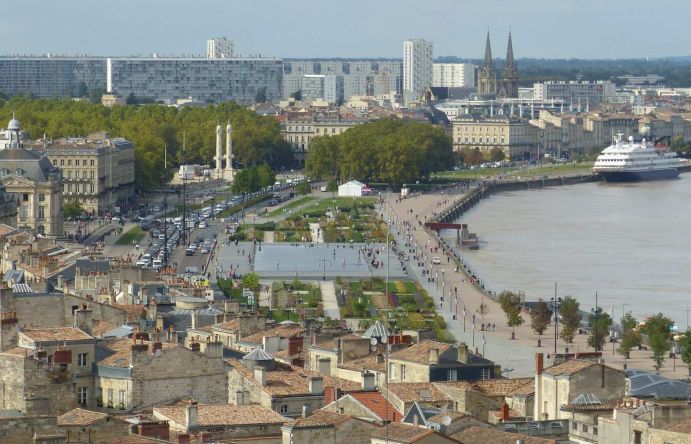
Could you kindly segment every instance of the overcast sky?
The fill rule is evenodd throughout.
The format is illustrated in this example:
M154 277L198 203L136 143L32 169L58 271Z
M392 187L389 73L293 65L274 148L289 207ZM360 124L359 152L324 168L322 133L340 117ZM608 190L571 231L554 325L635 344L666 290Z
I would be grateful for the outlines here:
M494 56L504 58L509 27L513 33L515 57L554 58L619 58L691 55L691 0L494 0L109 0L3 0L0 30L0 54L89 54L93 55L168 54L203 54L207 38L225 35L234 39L237 52L282 57L401 57L403 39L424 38L434 42L434 55L479 58L483 55L485 31L491 29Z

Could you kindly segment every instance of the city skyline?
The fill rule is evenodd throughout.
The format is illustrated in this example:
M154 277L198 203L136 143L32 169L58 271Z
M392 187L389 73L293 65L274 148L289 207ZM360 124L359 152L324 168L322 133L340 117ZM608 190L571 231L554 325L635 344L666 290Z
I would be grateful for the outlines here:
M352 0L347 7L311 0L304 0L290 7L275 0L261 0L250 2L201 1L192 8L183 0L139 2L128 0L103 4L77 0L68 4L43 1L27 2L12 0L7 10L12 12L12 17L0 31L0 55L87 54L97 56L149 55L153 53L180 55L205 53L206 39L225 35L234 40L238 53L287 58L401 58L401 41L412 38L422 38L434 42L434 56L455 56L464 59L482 59L485 34L488 28L498 45L512 31L517 58L653 58L691 55L685 42L691 41L691 31L681 25L681 18L691 12L691 4L679 3L673 16L666 18L665 34L642 31L651 26L649 16L642 13L644 2L617 0L604 3L594 1L553 3L542 0L503 0L474 4L449 0L439 0L423 5L411 0L396 1L387 0L373 4L364 0ZM518 9L530 21L515 15ZM623 28L642 32L620 32ZM336 17L343 26L334 26ZM603 46L592 42L609 42Z

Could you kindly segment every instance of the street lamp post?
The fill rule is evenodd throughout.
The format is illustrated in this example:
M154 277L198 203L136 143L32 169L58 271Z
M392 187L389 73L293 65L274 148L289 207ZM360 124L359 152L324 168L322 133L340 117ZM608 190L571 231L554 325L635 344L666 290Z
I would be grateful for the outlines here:
M594 330L594 347L596 353L600 350L599 337L599 329L598 322L600 309L598 305L598 293L596 290L595 299L595 308L590 310L594 317L594 322L592 327Z
M554 316L554 354L556 357L557 349L558 327L558 316L559 310L563 299L557 297L557 285L555 282L555 296L550 299L553 310Z

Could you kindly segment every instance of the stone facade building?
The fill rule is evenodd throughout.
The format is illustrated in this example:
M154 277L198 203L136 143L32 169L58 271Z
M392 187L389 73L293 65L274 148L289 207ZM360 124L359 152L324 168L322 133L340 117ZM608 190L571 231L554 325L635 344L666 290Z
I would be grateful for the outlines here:
M487 156L495 149L501 150L506 157L513 159L526 159L536 156L537 152L536 136L537 132L535 127L526 120L502 114L485 117L466 114L456 118L453 122L452 136L454 151L460 151L468 149L478 150Z
M16 227L17 221L18 196L15 194L8 194L4 186L0 181L0 224Z
M369 444L372 435L378 428L375 424L349 415L322 411L318 411L311 415L287 424L281 428L283 437L282 444L314 443L333 444Z
M87 213L99 215L114 211L114 206L126 206L134 194L135 184L135 148L131 141L121 138L111 138L107 132L92 133L86 137L39 141L33 145L33 149L46 155L53 165L61 170L63 179L63 195L65 200L77 200Z
M605 403L615 402L624 396L626 384L626 377L623 371L591 361L574 359L543 369L543 355L539 352L536 357L535 392L534 411L533 418L542 420L565 419L570 418L570 413L562 410L562 406L570 404L580 395L586 393L592 393Z
M51 237L63 235L62 188L62 178L59 170L53 166L47 157L37 152L25 149L20 137L20 124L14 117L8 124L9 141L6 148L0 150L0 181L8 193L15 193L18 197L18 210L16 226L31 230L35 233Z

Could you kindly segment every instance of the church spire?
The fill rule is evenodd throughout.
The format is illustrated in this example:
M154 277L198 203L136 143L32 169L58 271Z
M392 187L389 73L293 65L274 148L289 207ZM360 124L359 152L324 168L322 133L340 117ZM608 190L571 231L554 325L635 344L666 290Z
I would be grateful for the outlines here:
M512 45L512 39L511 32L509 32L508 43L507 51L506 64L511 67L515 66L514 65L514 57Z
M490 34L489 30L487 31L485 52L484 67L487 68L493 65L490 38Z

